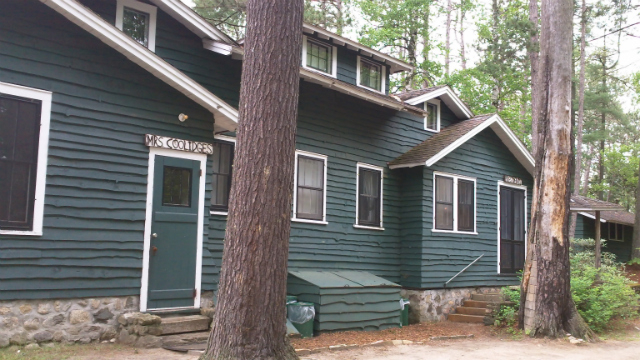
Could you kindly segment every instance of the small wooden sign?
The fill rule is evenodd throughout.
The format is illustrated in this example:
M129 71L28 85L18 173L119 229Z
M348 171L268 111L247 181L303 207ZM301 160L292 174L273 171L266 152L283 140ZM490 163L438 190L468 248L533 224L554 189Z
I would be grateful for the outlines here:
M522 183L523 183L521 178L514 177L512 176L504 175L504 182L506 183L518 185L522 185Z
M145 146L152 147L163 148L182 151L206 154L213 154L213 145L209 143L198 142L194 141L179 139L148 134L145 134Z

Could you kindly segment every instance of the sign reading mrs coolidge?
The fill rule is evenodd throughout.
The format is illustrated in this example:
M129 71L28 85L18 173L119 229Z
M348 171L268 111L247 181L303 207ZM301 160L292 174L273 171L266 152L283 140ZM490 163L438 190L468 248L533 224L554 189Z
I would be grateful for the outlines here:
M213 154L213 145L208 143L198 142L161 136L146 134L145 137L145 145L149 147L153 147L169 149L190 152L206 154Z

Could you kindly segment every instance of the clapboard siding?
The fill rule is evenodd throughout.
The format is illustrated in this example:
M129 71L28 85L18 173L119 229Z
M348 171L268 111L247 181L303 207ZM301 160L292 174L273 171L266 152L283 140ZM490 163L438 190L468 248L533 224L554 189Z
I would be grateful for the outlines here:
M530 174L525 170L491 129L486 129L434 165L424 169L424 180L423 197L425 213L423 224L424 237L422 251L421 288L440 288L449 279L482 254L483 258L449 284L448 287L488 286L511 285L518 283L516 276L501 276L497 274L498 218L498 182L503 180L504 175L514 176L522 179L527 188L527 220L530 219L530 208L533 182ZM476 221L477 235L467 234L449 234L432 232L433 224L433 171L442 172L476 178Z
M0 1L0 81L51 91L53 96L44 217L44 233L41 237L0 235L0 299L54 298L129 295L139 294L140 288L147 185L148 148L143 145L143 135L147 132L200 141L211 141L212 115L207 111L38 1L10 1ZM189 113L189 122L181 125L177 120L177 113ZM209 270L203 278L213 283Z
M605 245L603 250L614 254L619 262L626 262L632 259L631 258L633 237L633 227L631 226L623 225L623 241L617 241L609 240L605 241ZM575 238L591 239L595 239L595 220L579 214L578 213L576 225ZM609 237L608 232L609 223L601 223L601 238L606 240Z

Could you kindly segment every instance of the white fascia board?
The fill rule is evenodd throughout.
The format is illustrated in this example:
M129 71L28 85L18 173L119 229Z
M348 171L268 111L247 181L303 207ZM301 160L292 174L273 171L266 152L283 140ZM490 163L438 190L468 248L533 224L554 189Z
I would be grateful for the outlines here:
M528 151L515 135L498 115L494 115L475 128L446 147L441 151L425 162L425 166L429 167L433 165L463 144L490 126L498 136L516 158L532 176L535 170L535 161Z
M442 99L451 110L459 117L465 119L469 119L473 117L473 113L455 93L452 89L448 87L441 88L414 98L409 99L405 101L407 104L416 105L438 97L442 97Z
M128 36L75 0L40 0L40 1L99 39L125 56L130 60L148 71L158 78L179 91L214 114L216 125L232 132L237 128L238 114L237 110L214 95L201 85Z
M579 212L577 213L585 217L589 218L593 220L595 220L595 216L585 212ZM602 223L606 223L607 221L601 218L600 221Z
M302 68L300 68L300 77L310 82L316 83L343 93L356 97L399 111L412 112L404 107L402 103L392 100L386 100L378 96L371 94L367 94L369 90L360 90L354 91L352 85L344 83L336 79L330 79L323 75L316 74L315 72ZM415 114L418 115L423 116L426 114Z
M317 33L317 34L331 38L343 43L349 48L355 50L359 50L363 55L370 56L377 56L385 61L387 65L391 65L391 74L392 74L398 71L411 71L415 68L405 62L365 46L361 44L326 30L306 23L303 23L303 32L309 34Z
M185 4L179 0L148 0L177 20L186 27L201 38L209 38L209 39L221 41L228 44L233 44L233 41L225 34L216 28L199 15Z
M233 54L233 46L230 45L222 42L208 39L204 39L202 40L204 49L209 50L213 52L228 56Z

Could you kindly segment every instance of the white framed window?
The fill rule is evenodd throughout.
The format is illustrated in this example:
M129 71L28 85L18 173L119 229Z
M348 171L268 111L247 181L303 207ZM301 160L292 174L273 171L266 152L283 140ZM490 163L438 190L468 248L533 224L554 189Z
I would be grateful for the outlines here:
M440 100L436 99L431 99L424 103L424 108L427 112L427 115L425 117L424 124L425 130L433 132L440 132Z
M302 63L303 68L321 73L333 77L337 77L337 47L303 36Z
M623 242L624 240L624 225L618 223L608 222L608 236L607 240L614 241Z
M156 28L157 18L157 7L134 0L117 0L116 27L136 41L150 50L155 51Z
M326 217L326 200L327 178L327 156L319 154L296 150L295 157L295 162L293 204L293 214L292 221L322 224L327 224Z
M363 163L357 163L356 192L356 222L353 227L360 228L378 230L384 230L383 225L383 168L376 166Z
M365 59L360 56L357 56L357 63L356 82L359 87L361 87L379 92L385 94L386 78L386 67L380 64Z
M43 219L46 175L52 96L51 92L0 82L0 200L0 234L25 235L41 236L43 232Z
M445 232L456 233L477 234L476 229L476 179L468 177L438 172L434 172L433 183L433 232Z

